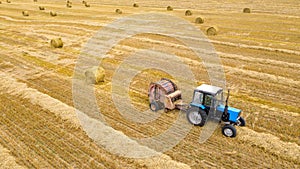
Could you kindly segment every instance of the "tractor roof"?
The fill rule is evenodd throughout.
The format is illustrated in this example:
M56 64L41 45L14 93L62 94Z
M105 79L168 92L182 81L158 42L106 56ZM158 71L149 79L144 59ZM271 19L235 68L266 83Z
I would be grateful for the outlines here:
M196 91L201 91L199 92L207 93L213 95L217 94L218 92L223 90L222 88L210 85L204 84L201 85L196 88Z

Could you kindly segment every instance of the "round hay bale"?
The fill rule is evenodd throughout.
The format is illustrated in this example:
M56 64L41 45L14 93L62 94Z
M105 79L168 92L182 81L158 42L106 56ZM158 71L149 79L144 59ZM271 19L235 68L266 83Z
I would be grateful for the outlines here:
M104 82L105 78L105 72L104 68L100 67L101 66L97 67L96 66L91 68L90 68L85 71L85 78L87 79L85 79L88 84L98 84L100 82Z
M218 31L219 30L215 27L210 27L208 28L207 28L206 32L208 36L213 36L217 35Z
M204 23L204 19L200 17L198 17L195 19L195 23L200 24Z
M86 4L88 2L84 0L82 2L82 4Z
M185 15L186 16L191 16L192 14L192 12L190 10L186 10Z
M115 12L118 14L122 14L122 11L120 9L116 9Z
M67 3L66 5L68 8L72 8L72 4L71 3Z
M33 0L33 2L37 2L37 0Z
M90 7L90 3L89 5L86 1L85 6L86 7Z
M167 6L167 11L173 11L173 8L171 6Z
M243 11L243 13L250 13L251 12L250 8L244 8Z
M41 6L39 6L39 10L45 10L45 7Z
M139 5L135 3L134 2L133 7L139 7Z
M50 11L50 16L54 17L57 16L57 13L53 11Z
M2 4L1 0L0 3L1 4Z
M63 46L63 42L61 38L54 38L56 39L52 39L50 42L51 47L56 48L62 48Z
M10 0L6 0L7 3L11 3L11 1Z
M29 16L29 12L27 11L22 11L23 16Z

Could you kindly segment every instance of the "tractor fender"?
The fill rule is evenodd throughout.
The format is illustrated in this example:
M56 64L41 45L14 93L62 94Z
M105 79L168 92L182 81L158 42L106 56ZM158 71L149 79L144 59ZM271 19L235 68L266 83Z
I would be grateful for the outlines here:
M190 103L190 106L195 107L202 108L200 109L205 110L205 106L201 104L194 103Z

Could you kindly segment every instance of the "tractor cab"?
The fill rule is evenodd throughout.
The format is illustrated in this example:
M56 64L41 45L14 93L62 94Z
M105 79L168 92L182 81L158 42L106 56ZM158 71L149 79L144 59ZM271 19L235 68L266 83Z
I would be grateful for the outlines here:
M223 103L223 89L219 87L204 84L202 85L197 87L194 91L193 99L191 103L189 104L192 106L198 107L205 111L207 114L209 111L211 106L216 106L219 104Z

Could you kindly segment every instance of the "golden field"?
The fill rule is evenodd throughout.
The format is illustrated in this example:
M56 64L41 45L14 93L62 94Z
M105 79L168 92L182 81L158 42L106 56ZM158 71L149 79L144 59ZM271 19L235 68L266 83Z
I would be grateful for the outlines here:
M0 0L0 92L0 168L196 168L300 168L300 162L300 32L300 5L298 0L279 0L275 2L268 0L224 0L220 1L196 0L187 1L173 0L160 1L156 0L149 1L141 0L134 1L124 0L89 0L90 7L85 7L80 0L73 0L71 9L67 7L65 1L27 0L11 0L11 4ZM224 69L228 88L233 89L229 105L241 109L248 124L245 128L238 127L238 136L232 139L224 137L218 128L204 144L198 142L202 127L193 127L189 134L177 145L160 156L147 159L135 159L118 156L97 145L81 128L76 117L72 95L72 79L75 65L83 47L92 36L104 26L121 17L148 12L155 12L169 14L185 19L204 32L210 26L218 27L218 35L208 36L221 59ZM195 75L196 80L195 84L209 83L205 68L193 55L192 51L174 39L156 34L144 33L121 41L108 52L109 57L102 60L102 66L106 72L105 82L95 86L95 93L106 120L112 128L130 137L149 137L163 132L170 127L180 112L176 110L161 115L156 121L142 125L125 120L112 105L111 82L114 72L125 57L138 50L150 48L180 56L189 66ZM160 79L162 72L146 71L136 76L132 81L129 93L133 104L142 111L148 108L147 91L149 83ZM63 48L51 48L50 39L62 37L64 44ZM205 19L203 24L194 24L195 19L199 16ZM188 9L193 12L193 16L185 16L184 12ZM246 14L241 11L248 6L252 13ZM173 11L165 10L168 5L174 7ZM55 11L57 16L51 17L49 11ZM23 16L21 11L28 11L29 16ZM115 9L122 9L122 14L115 13ZM139 8L133 7L133 3L139 4ZM43 6L46 10L39 10L39 6ZM191 98L184 98L188 103Z

